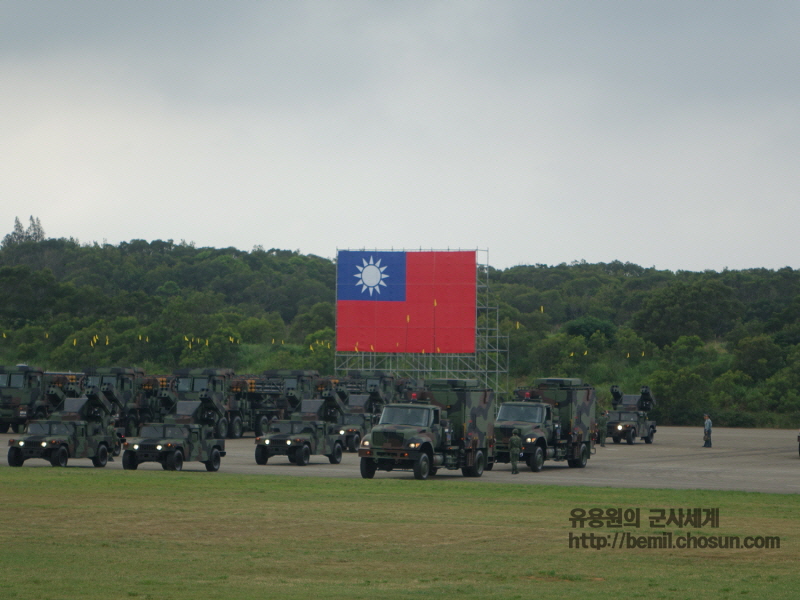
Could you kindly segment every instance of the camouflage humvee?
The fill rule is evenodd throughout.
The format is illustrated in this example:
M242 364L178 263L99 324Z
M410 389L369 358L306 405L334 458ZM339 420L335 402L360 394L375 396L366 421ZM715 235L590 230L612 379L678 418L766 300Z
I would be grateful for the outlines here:
M50 413L52 408L44 397L43 378L43 372L39 369L25 365L11 366L0 366L0 433L6 433L10 426L16 434L21 432L29 419L45 419Z
M159 383L155 377L147 377L142 368L107 367L109 368L91 368L85 370L84 390L95 388L94 393L101 393L121 408L114 416L115 426L123 431L126 436L136 436L140 424L162 421L164 414L158 397Z
M577 378L548 378L535 380L533 389L520 388L514 392L517 399L501 404L495 424L497 462L510 463L509 440L514 429L519 430L522 441L521 456L533 472L541 471L545 460L566 460L569 467L582 468L586 466L592 450L592 435L596 427L595 421L596 397L594 389Z
M216 437L215 425L219 417L216 406L211 399L204 401L178 401L173 414L167 416L164 423L150 423L142 426L139 437L126 440L122 463L125 470L136 470L139 464L146 462L159 462L164 470L181 471L185 461L198 461L204 463L207 471L216 472L220 466L220 459L226 455L224 439Z
M416 479L423 480L436 473L440 467L452 470L461 469L463 476L479 477L494 464L494 451L493 438L494 394L492 390L481 389L476 380L457 380L438 379L426 381L426 391L410 394L409 402L386 404L379 421L362 441L358 451L362 478L372 479L378 470L391 471L395 469L412 470Z
M340 430L344 408L337 394L327 394L321 398L302 400L299 412L295 413L290 420L276 420L269 425L269 432L263 436L256 437L255 460L258 465L265 465L272 456L287 456L289 462L302 466L307 465L312 454L321 454L326 456L331 464L341 463L344 441Z
M25 460L32 458L39 458L49 460L52 466L66 466L69 458L91 458L95 467L104 467L111 457L120 454L120 441L114 430L111 420L114 408L109 401L98 396L87 396L80 398L65 398L59 410L51 414L48 419L31 421L26 428L27 436L9 441L8 464L12 466L22 466Z
M647 419L647 414L655 405L655 399L652 395L648 386L642 386L639 395L631 394L622 394L617 385L611 387L613 411L609 411L606 435L613 438L614 443L619 444L624 439L629 445L635 443L636 437L640 437L648 444L652 444L656 428L656 421Z

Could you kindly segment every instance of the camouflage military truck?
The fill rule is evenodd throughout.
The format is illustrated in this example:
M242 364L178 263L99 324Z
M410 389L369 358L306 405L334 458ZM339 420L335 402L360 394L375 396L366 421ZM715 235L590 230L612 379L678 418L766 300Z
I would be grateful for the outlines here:
M162 386L159 392L159 398L166 405L176 405L181 401L199 401L206 405L209 401L214 403L216 407L215 413L216 419L214 424L217 438L232 437L240 437L244 427L240 416L237 421L233 422L228 419L230 412L235 417L239 416L240 400L231 390L231 383L234 376L233 369L208 369L182 369L175 371L171 377L162 378Z
M91 368L84 371L85 376L84 389L88 391L91 387L121 408L114 416L114 425L128 436L136 435L141 424L162 421L164 414L158 395L160 388L158 379L154 377L147 377L142 368L107 367L109 368Z
M647 444L652 444L656 431L656 421L647 419L647 414L655 405L655 399L652 395L648 386L642 386L639 395L622 393L617 385L611 387L613 410L608 413L607 437L612 437L614 443L619 444L623 439L629 444L634 444L637 437L641 437Z
M337 464L341 462L344 444L343 437L340 433L342 416L344 412L344 406L336 393L325 393L322 398L302 400L298 412L293 415L291 419L273 421L269 426L269 432L263 436L256 437L255 460L258 465L265 465L272 456L286 456L290 462L302 466L308 465L311 454L321 454L326 456L331 464Z
M151 423L142 425L139 436L125 441L122 463L125 470L136 470L139 464L147 462L159 462L164 470L181 471L185 461L198 461L204 463L207 471L215 472L219 470L221 458L226 455L225 440L217 436L216 426L221 416L220 409L212 398L206 397L202 400L190 401L178 401L172 414L166 416L163 423Z
M279 411L278 419L289 419L293 413L299 409L302 400L310 399L319 397L318 385L321 377L316 370L282 370L266 370L261 374L264 381L265 391L269 397L270 404Z
M10 426L16 434L23 431L25 423L30 419L44 419L51 413L52 407L44 396L44 374L40 369L26 365L16 366L0 366L0 433L6 433Z
M354 371L339 380L340 395L345 405L346 411L343 418L343 426L340 432L344 437L346 449L351 452L356 452L364 435L370 431L377 420L384 405L393 401L399 396L394 376L381 372L362 372Z
M501 404L495 423L496 447L496 462L510 463L509 440L514 429L519 429L522 441L522 457L533 472L540 472L546 460L567 461L569 467L582 468L586 466L592 451L592 434L595 429L596 394L593 388L576 378L547 378L535 380L533 388L515 390L516 399Z
M119 454L120 442L112 424L112 415L118 408L102 396L91 395L77 398L66 397L61 406L45 420L34 420L27 424L25 437L9 440L8 465L21 467L25 460L35 458L49 460L52 466L66 467L69 458L90 458L95 467L105 467L110 458Z
M419 394L413 392L408 402L386 404L379 421L364 438L358 451L362 478L372 479L377 471L412 470L416 479L423 480L436 473L441 468L452 470L461 469L463 476L480 477L486 468L491 468L494 461L494 394L492 390L482 389L476 380L456 380L435 379L426 381L426 391Z

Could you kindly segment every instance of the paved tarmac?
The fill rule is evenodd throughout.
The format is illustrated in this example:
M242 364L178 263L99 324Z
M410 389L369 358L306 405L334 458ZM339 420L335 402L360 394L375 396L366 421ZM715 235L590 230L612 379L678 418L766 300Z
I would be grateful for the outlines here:
M598 447L585 469L570 469L565 462L546 462L542 472L532 473L521 462L519 475L511 475L509 464L499 464L475 481L486 484L494 482L534 485L538 484L601 487L730 490L777 493L800 493L800 460L796 430L739 429L714 428L712 449L702 448L702 427L659 427L653 443L649 445L639 440L633 445L614 444L609 437L606 447ZM333 465L323 456L312 456L309 466L299 467L289 463L285 457L275 457L265 466L256 465L254 458L254 438L250 435L238 440L226 440L227 456L222 459L221 472L260 476L279 475L360 478L359 461L356 455L345 452L341 465ZM375 478L414 479L410 471L379 472ZM462 479L460 471L440 470L435 479L444 481ZM68 468L93 468L90 459L70 459ZM51 468L48 461L33 459L26 462L23 468ZM183 471L205 472L205 467L200 463L186 462ZM144 470L162 470L157 463L145 463L138 468ZM0 443L4 449L14 433L0 434ZM120 458L108 464L107 469L123 469ZM1 458L0 468L8 468L6 460Z

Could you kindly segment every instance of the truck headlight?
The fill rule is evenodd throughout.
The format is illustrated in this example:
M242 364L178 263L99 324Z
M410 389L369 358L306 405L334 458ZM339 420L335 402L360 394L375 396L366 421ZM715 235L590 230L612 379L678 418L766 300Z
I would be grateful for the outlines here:
M25 442L23 441L19 441L19 446L21 447L25 445Z
M344 435L345 433L345 429L344 431L343 429L339 431L340 436L341 435Z
M536 438L529 437L525 439L526 443L529 443L534 442Z
M270 444L270 440L269 439L265 439L264 442L265 445L269 445Z
M361 446L368 447L370 446L370 441L366 439L365 439L361 441Z
M138 450L139 448L139 444L134 444L133 447L134 450Z
M617 428L618 430L622 430L623 428L623 426L622 425L618 425Z
M47 443L48 442L44 441L41 443L41 447L47 447Z
M286 443L289 446L291 446L292 442L291 440L287 440Z
M159 451L161 451L163 447L160 443L159 445L156 446L156 449Z

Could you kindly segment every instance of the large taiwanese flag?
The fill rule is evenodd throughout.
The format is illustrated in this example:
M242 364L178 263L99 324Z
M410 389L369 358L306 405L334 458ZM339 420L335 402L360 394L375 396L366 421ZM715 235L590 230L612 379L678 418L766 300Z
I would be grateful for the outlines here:
M406 252L343 251L338 252L337 269L337 351L411 353L474 353L476 325L476 251Z

